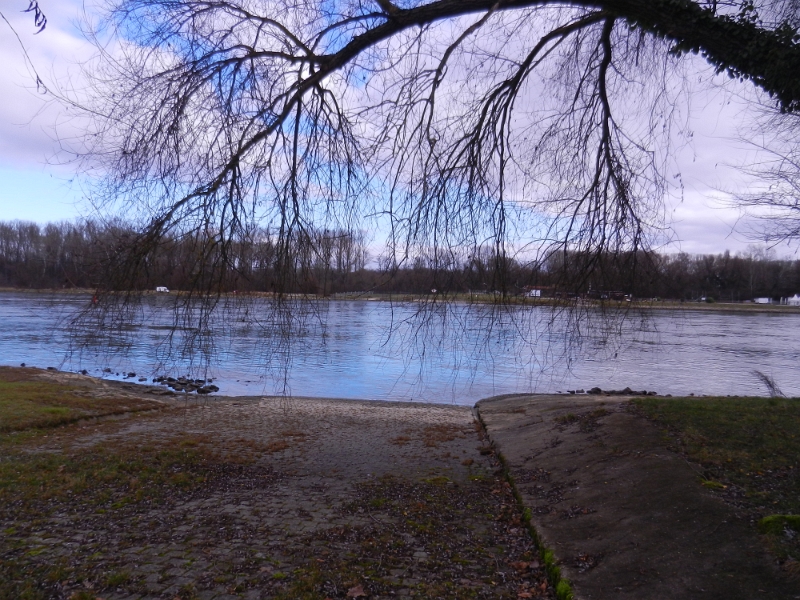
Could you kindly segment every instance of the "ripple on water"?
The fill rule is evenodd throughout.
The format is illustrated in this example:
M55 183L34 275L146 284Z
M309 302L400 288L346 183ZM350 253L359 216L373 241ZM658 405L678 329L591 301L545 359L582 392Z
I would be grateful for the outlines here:
M70 353L68 317L88 302L86 295L1 293L0 302L0 364L57 365L73 371L84 369L99 377L132 372L147 376L199 374L214 378L223 393L232 395L271 394L286 391L299 396L388 399L470 404L483 397L512 392L548 392L597 386L607 389L634 388L675 394L761 395L766 391L752 372L757 369L771 376L788 395L800 395L800 339L800 314L749 313L701 311L653 311L646 323L628 322L620 336L589 338L576 350L561 321L548 329L549 314L542 310L524 313L513 310L499 322L490 321L485 307L454 306L446 315L434 314L430 323L411 320L415 307L376 302L332 302L319 305L326 325L312 319L289 349L268 342L275 339L258 328L256 316L243 325L216 327L213 367L204 371L200 355L179 357L168 369L164 363L173 314L167 307L146 306L150 320L144 325L127 324L127 336L89 342L82 352ZM392 337L387 337L390 325L396 328Z

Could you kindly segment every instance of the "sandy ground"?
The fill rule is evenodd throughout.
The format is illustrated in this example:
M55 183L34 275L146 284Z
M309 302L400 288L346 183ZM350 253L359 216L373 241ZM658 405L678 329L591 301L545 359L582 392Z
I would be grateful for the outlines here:
M499 465L482 440L471 410L463 407L299 398L217 398L187 403L173 402L169 408L143 415L84 422L62 427L26 446L27 452L74 456L94 449L139 448L144 452L176 440L189 440L212 451L214 458L181 474L198 482L156 501L91 505L79 498L50 500L0 508L0 531L6 532L0 547L0 563L5 563L7 581L0 580L0 597L12 598L24 578L39 579L34 587L45 598L140 598L387 598L411 596L425 598L518 598L553 597L532 540L520 523L520 514ZM56 573L50 565L63 565Z

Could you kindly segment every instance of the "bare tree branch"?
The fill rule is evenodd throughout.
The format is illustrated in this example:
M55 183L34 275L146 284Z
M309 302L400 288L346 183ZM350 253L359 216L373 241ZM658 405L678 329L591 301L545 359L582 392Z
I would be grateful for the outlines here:
M661 224L672 112L678 100L669 83L678 78L682 54L698 51L717 71L748 80L772 96L784 113L800 107L800 49L794 27L799 18L790 2L763 0L760 16L733 3L680 0L603 0L564 3L551 0L444 0L404 2L348 0L334 4L298 0L110 0L105 29L97 32L98 56L87 69L94 91L83 115L94 120L87 146L78 150L84 165L104 175L93 197L123 211L141 232L120 250L107 282L108 289L128 289L154 249L170 236L186 236L198 242L193 294L221 297L240 268L232 249L265 228L274 233L275 297L283 298L301 288L309 261L297 257L324 255L318 231L375 229L388 238L381 262L389 273L418 259L436 269L491 245L493 286L505 295L512 257L550 266L581 263L578 269L564 270L564 287L582 287L614 256L634 267ZM117 34L117 45L102 44L110 32Z

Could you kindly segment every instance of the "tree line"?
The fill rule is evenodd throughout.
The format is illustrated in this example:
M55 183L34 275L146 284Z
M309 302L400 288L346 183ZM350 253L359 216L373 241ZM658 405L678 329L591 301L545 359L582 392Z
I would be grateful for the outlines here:
M0 286L27 289L122 289L149 290L161 285L176 290L204 288L221 292L281 292L323 295L351 292L431 293L496 293L512 296L540 290L541 296L630 294L636 297L693 300L706 297L720 301L742 301L758 297L785 297L800 292L800 260L775 257L774 251L755 247L744 253L711 255L665 254L643 252L590 255L577 252L560 252L529 260L498 255L492 246L451 251L445 256L420 252L397 264L370 255L366 233L334 229L305 232L304 238L296 237L288 250L279 248L277 235L267 229L252 229L248 238L208 252L205 237L210 233L196 231L166 237L147 254L139 257L138 278L133 282L115 276L114 270L138 233L123 223L88 221L41 224L20 221L0 222ZM201 280L210 272L225 272L223 279L211 282ZM277 281L281 273L291 273L290 281ZM210 269L210 264L224 262L224 269Z
M0 222L0 286L35 289L53 288L60 289L81 288L111 290L145 290L160 286L178 290L201 289L220 292L243 291L268 292L278 290L296 293L327 294L360 286L358 274L364 272L368 258L363 232L347 232L339 230L306 231L303 236L294 236L290 249L281 248L274 232L264 228L252 228L245 239L225 244L209 244L207 240L215 235L209 231L192 231L170 234L147 246L147 251L131 256L132 249L139 248L140 236L135 229L118 222L87 221L51 223L44 225L23 221ZM132 279L118 269L135 264L136 277ZM279 266L281 273L292 273L292 281L277 281ZM225 273L221 278L214 279L212 274Z
M759 167L775 194L741 199L747 203L765 202L789 219L770 220L774 239L797 235L791 226L798 170L794 155L800 103L800 11L796 3L777 0L720 2L704 0L578 0L556 3L539 0L425 0L327 3L307 0L220 1L108 0L87 26L91 41L106 40L109 32L125 32L125 52L113 53L103 41L83 70L85 89L61 94L87 123L87 135L71 147L79 167L91 173L93 203L112 211L122 207L138 222L116 270L116 287L136 288L163 276L160 263L190 253L175 264L174 286L205 293L232 287L327 293L359 287L416 291L482 289L511 293L532 285L556 287L575 293L608 288L641 295L740 297L753 294L779 294L794 287L764 274L729 273L735 257L671 259L637 251L650 249L650 234L663 229L663 202L672 186L672 149L690 105L688 92L709 86L707 68L753 86L762 105L758 123L767 138L783 130L786 140L763 142L782 159ZM325 223L356 223L377 215L391 223L392 255L383 268L338 272L313 240L343 237L337 230L326 233ZM551 243L544 257L509 259L507 247L535 246ZM250 224L270 225L265 239Z

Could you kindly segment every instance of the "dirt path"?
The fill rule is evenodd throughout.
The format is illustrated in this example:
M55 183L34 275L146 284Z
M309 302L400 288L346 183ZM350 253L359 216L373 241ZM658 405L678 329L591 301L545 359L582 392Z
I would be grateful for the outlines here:
M40 486L0 507L0 598L28 597L90 599L176 598L205 600L233 598L514 598L553 597L539 559L494 457L487 454L470 410L462 407L307 399L250 398L213 400L169 407L157 412L65 426L0 450L7 454L0 459L47 470ZM143 493L145 479L156 481Z
M562 573L572 582L577 599L634 599L711 598L715 599L800 598L800 586L787 581L768 556L753 531L732 508L712 496L699 485L700 475L678 455L666 450L660 433L652 424L624 409L628 397L562 396L514 396L482 401L476 406L491 439L506 460L525 505L531 509L534 526L561 562Z

